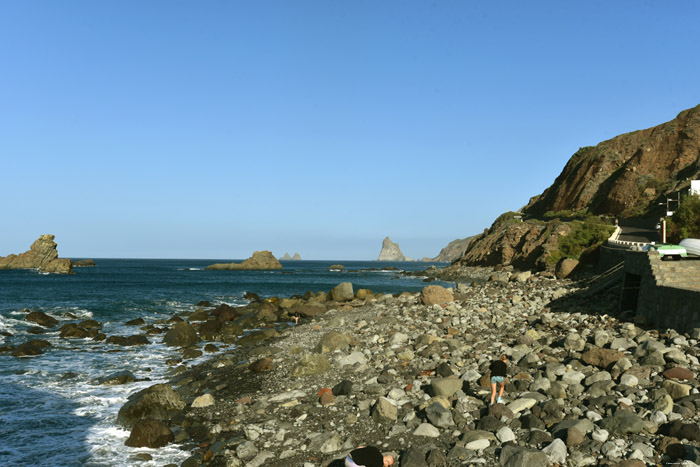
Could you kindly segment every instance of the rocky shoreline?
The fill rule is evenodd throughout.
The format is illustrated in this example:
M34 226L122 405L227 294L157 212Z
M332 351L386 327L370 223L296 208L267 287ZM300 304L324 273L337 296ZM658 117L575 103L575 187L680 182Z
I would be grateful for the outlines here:
M252 301L248 315L239 310L238 325L270 326L235 340L237 350L219 354L200 366L185 368L173 359L173 380L133 395L120 412L120 422L133 428L131 443L178 442L193 453L181 466L341 466L344 455L356 445L373 444L395 455L399 466L503 465L507 466L588 465L634 466L700 463L700 443L697 342L700 330L684 336L670 330L642 329L624 316L614 316L618 298L614 290L591 296L579 283L539 274L481 268L460 273L486 281L452 291L429 285L422 294L378 295L343 284L332 291L298 297ZM488 407L487 366L503 352L511 357L504 403ZM191 344L209 327L209 338L216 338L215 310L199 310L165 334L177 346L175 328L190 329ZM272 323L289 320L295 315L302 317L298 326L280 328ZM182 340L184 353L193 350Z
M617 314L619 291L592 286L593 278L557 280L551 272L531 273L505 268L473 268L457 265L423 272L428 281L437 278L456 282L454 290L428 284L421 293L382 295L344 283L331 290L284 298L247 295L250 304L237 308L200 302L196 311L150 324L139 318L124 324L134 327L134 336L106 336L94 319L64 324L58 331L63 339L81 338L128 346L159 340L174 349L166 362L171 379L132 395L119 412L117 422L131 431L127 446L156 448L176 442L192 454L181 466L341 466L344 455L357 445L372 444L395 455L399 466L502 465L506 466L667 465L671 463L700 464L700 441L697 343L700 329L684 335L671 330L654 330L635 324L631 313ZM490 362L504 352L510 359L504 403L489 407L488 369ZM38 339L0 350L15 356L40 355L49 343ZM42 313L26 310L26 320L37 324L37 334L60 324ZM103 378L100 384L128 384L136 380L127 370ZM201 365L188 363L206 353L213 355ZM149 460L150 455L141 451L135 459Z

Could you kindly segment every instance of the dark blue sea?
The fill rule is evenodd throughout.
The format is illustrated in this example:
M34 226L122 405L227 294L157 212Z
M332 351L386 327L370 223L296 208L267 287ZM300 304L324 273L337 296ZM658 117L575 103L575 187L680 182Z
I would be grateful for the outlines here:
M0 345L17 344L36 338L48 340L51 344L41 356L19 358L0 352L0 466L156 466L181 462L190 455L175 445L156 450L123 446L130 433L115 424L116 414L130 394L167 379L165 360L177 355L176 351L161 344L159 336L150 336L151 345L122 347L86 339L58 338L58 328L65 323L93 319L102 323L106 336L138 334L138 328L124 326L124 322L139 317L150 323L195 310L198 302L208 300L213 306L224 303L234 306L245 305L244 293L253 292L263 297L275 296L284 297L309 291L328 291L341 282L352 282L355 289L365 288L384 293L421 290L426 284L419 278L403 276L400 271L423 270L435 263L332 261L282 261L282 271L206 271L205 266L222 260L194 260L96 259L97 267L77 268L74 275L43 275L34 270L0 271ZM28 332L36 325L25 320L26 309L44 312L61 321L56 328L39 335ZM99 385L98 379L120 370L130 370L137 378L150 380L119 386ZM139 453L148 453L153 460L144 461L135 457ZM342 264L346 268L340 271L328 270L332 264Z

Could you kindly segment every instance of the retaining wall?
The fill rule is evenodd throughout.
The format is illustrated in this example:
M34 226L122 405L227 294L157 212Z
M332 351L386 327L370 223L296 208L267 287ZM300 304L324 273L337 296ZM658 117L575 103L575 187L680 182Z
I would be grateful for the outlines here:
M625 274L620 301L621 311L632 309L648 323L660 329L671 328L684 332L700 327L700 260L662 261L656 251L643 252L627 251L625 255Z

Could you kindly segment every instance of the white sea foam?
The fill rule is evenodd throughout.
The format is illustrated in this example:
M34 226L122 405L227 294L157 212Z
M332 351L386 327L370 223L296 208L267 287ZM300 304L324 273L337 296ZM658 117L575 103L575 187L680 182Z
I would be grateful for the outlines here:
M7 434L12 439L11 448L0 448L0 465L41 465L64 466L74 465L105 466L134 466L136 453L147 452L153 459L149 461L137 460L140 466L158 466L170 463L180 463L190 455L174 444L157 450L131 448L123 445L130 432L116 425L116 414L130 394L164 381L167 367L162 362L176 354L174 350L150 337L153 343L144 346L122 347L96 343L90 339L62 339L54 332L40 335L52 343L43 355L30 359L11 359L0 371L0 379L5 390L0 389L0 426L20 427ZM150 380L117 386L97 385L97 379L122 370L129 370L139 379ZM117 322L105 322L102 330L109 335L134 334L134 329ZM14 334L27 323L11 318L0 318L1 325L13 328ZM187 305L172 301L167 303L169 309L184 309ZM210 357L209 353L187 363L193 365ZM162 314L153 313L148 318L163 318Z

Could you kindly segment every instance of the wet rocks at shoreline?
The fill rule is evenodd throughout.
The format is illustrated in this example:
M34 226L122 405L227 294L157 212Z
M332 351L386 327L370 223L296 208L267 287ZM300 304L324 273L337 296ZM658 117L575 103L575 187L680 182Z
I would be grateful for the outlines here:
M372 444L395 454L401 466L446 465L636 465L682 460L700 462L700 443L697 342L700 330L684 336L671 330L644 329L613 314L615 294L587 298L573 281L559 281L546 274L522 275L514 271L483 271L492 280L458 290L427 306L419 293L405 293L395 296L357 292L349 301L334 301L332 292L280 299L267 299L235 318L242 327L271 325L237 339L237 350L221 354L194 368L181 368L169 385L182 398L185 407L161 421L193 456L181 465L278 466L337 465L349 450L360 444ZM503 352L510 357L504 404L489 406L488 365ZM296 328L273 328L273 316L283 320L310 305L327 311L307 315Z
M446 465L647 465L682 461L700 463L700 441L697 343L700 329L687 334L639 327L629 314L616 315L617 290L590 296L581 283L556 279L553 274L462 267L448 272L458 285L453 290L430 285L421 293L381 294L342 283L330 291L309 292L299 296L262 298L250 293L248 306L234 307L201 302L195 311L152 323L137 319L129 322L135 333L120 344L102 333L100 323L90 320L64 324L59 330L65 339L77 337L121 345L149 341L169 345L169 380L132 395L120 412L119 423L131 432L127 445L154 448L175 442L192 454L182 465L273 466L337 466L347 452L360 444L373 444L395 455L398 466ZM489 406L488 365L503 352L510 358L504 403ZM130 384L134 376L125 371L104 376L97 384ZM22 348L30 355L49 342L34 340ZM190 363L205 352L214 354L202 364ZM36 325L52 324L41 315L31 315Z

